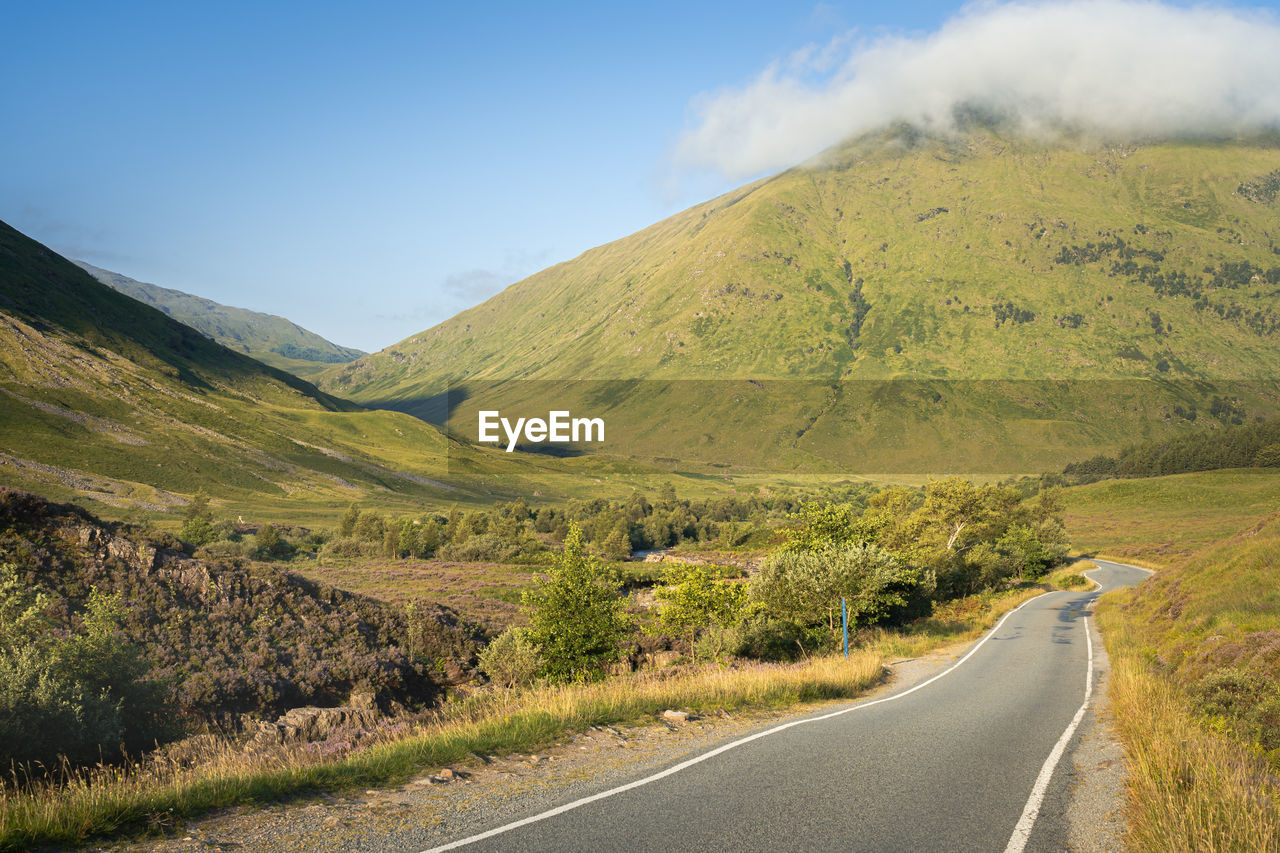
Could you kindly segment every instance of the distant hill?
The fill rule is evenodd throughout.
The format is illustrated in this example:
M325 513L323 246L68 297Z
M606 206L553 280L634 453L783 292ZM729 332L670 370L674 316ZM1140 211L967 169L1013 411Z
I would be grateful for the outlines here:
M360 350L340 346L282 317L224 305L201 297L147 283L80 261L73 262L98 280L116 290L153 307L228 347L271 365L306 378L334 364L349 362L365 354Z
M1230 399L1234 417L1269 416L1280 403L1274 380L1280 371L1280 148L1275 140L1164 142L1142 145L1048 144L977 130L965 137L935 139L901 127L848 142L808 164L749 185L534 275L427 331L315 377L321 388L361 402L411 412L474 435L477 408L501 409L525 415L552 407L605 417L612 431L614 453L633 456L670 456L736 466L835 468L867 472L1041 471L1143 438L1159 438L1193 426L1176 412L1209 409L1212 396Z
M56 500L85 502L106 518L150 512L174 530L191 493L204 488L221 518L243 514L249 522L334 525L349 502L363 502L405 514L462 502L476 504L525 496L550 500L626 494L637 476L650 476L633 464L602 460L566 460L474 448L413 417L393 412L370 410L320 391L306 381L228 348L165 314L109 287L41 244L0 222L0 482Z
M103 285L74 264L0 222L0 481L60 500L83 496L107 508L161 511L181 507L198 487L232 504L280 504L274 519L287 519L310 499L335 507L376 494L417 501L454 495L457 491L434 478L448 472L448 441L436 428L407 417L369 411L319 391L306 381L231 350L163 313Z

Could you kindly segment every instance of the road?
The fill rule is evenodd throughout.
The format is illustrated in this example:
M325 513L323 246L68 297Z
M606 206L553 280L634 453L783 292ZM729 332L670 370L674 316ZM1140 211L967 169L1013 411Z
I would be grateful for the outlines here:
M1097 560L1098 568L1089 573L1102 587L1088 592L1053 592L1031 600L1009 615L953 666L926 682L877 700L842 706L720 746L657 773L651 769L632 780L438 848L474 851L706 851L855 850L878 851L1062 851L1066 838L1067 770L1087 696L1093 688L1091 645L1098 643L1087 608L1102 591L1143 581L1145 570ZM1050 756L1064 755L1055 767Z

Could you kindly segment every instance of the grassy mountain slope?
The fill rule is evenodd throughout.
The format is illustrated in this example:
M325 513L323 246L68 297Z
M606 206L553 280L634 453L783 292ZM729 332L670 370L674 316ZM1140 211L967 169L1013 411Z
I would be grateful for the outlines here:
M76 260L76 265L87 271L99 281L120 292L155 308L230 348L271 365L305 377L313 375L333 364L348 362L364 354L359 350L340 346L282 317L224 305L201 297L143 282Z
M849 143L813 163L752 184L519 282L486 302L416 336L316 377L322 388L356 400L426 415L448 391L453 425L474 431L474 408L575 403L621 426L617 452L659 456L664 443L685 454L732 463L859 466L861 470L1031 470L1183 426L1174 412L1229 394L1246 417L1275 410L1271 380L1280 365L1280 227L1276 204L1280 151L1272 142L1170 143L1121 147L1046 145L983 132L961 139L931 139L899 129ZM649 380L578 388L567 380ZM521 380L550 380L539 390Z
M0 482L56 499L85 501L109 518L131 510L170 514L172 526L188 495L202 487L215 497L220 512L246 513L249 520L332 524L351 500L404 509L462 501L478 503L542 491L548 498L624 493L635 467L607 461L518 457L459 444L420 420L392 412L366 410L318 391L304 380L233 351L156 310L103 285L65 259L0 222Z

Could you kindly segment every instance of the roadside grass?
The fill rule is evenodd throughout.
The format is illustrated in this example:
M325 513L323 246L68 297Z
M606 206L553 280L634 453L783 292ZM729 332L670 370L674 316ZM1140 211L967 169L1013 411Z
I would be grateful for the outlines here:
M1184 693L1144 660L1144 652L1113 607L1099 612L1099 623L1113 662L1110 692L1115 718L1127 751L1126 812L1129 849L1157 853L1280 850L1280 781L1262 756L1236 739L1206 727L1204 718L1195 712Z
M1280 850L1280 623L1280 518L1274 515L1161 572L1139 586L1102 597L1097 621L1113 661L1112 693L1119 729L1129 754L1128 811L1133 847L1143 851Z
M93 837L159 828L217 807L274 800L291 795L402 783L422 771L468 759L473 754L505 754L536 749L594 725L638 722L673 707L698 713L784 707L801 702L854 697L881 679L884 670L878 653L860 650L847 661L842 657L821 657L796 665L756 665L727 669L708 667L671 673L655 672L584 685L542 686L523 691L485 691L446 705L430 719L365 750L332 760L312 749L249 755L226 743L211 748L198 766L185 768L161 760L144 760L128 767L102 767L67 773L58 782L0 788L0 850L15 851L48 842L78 843Z

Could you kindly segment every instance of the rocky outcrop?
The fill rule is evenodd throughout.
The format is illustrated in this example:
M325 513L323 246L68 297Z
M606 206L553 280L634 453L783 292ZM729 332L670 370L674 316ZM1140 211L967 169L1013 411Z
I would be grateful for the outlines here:
M273 722L261 722L249 743L250 750L259 750L273 747L325 741L337 735L352 739L358 739L360 733L373 729L378 723L380 716L377 711L366 708L342 707L330 708L302 707L290 710Z

